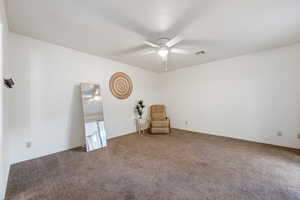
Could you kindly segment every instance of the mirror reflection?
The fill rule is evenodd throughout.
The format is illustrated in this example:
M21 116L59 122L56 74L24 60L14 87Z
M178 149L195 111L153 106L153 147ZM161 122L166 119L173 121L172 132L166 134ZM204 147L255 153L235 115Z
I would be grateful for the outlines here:
M102 101L102 97L100 93L100 86L96 84L84 83L80 83L81 89L82 100L84 119L85 133L86 151L92 151L101 148L106 147L107 145L106 133L104 125L103 108Z

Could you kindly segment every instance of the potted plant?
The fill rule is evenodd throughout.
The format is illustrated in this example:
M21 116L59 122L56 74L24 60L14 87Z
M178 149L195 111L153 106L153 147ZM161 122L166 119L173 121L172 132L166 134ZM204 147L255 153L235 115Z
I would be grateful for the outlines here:
M137 113L139 117L139 119L142 119L143 111L143 110L146 106L144 104L143 100L139 100L135 108Z

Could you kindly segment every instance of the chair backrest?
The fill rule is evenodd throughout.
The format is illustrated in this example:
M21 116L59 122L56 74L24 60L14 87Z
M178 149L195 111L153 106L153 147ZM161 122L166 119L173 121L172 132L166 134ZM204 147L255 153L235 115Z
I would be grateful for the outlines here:
M167 116L166 117L166 113L165 106L163 105L152 105L151 108L151 118L154 122L155 121L165 120Z

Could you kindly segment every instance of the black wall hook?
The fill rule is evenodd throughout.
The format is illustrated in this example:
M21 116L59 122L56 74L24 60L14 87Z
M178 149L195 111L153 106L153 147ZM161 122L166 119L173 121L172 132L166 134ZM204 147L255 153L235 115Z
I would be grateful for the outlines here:
M5 86L9 88L13 88L13 87L15 83L13 79L11 78L7 79L4 79L4 82Z

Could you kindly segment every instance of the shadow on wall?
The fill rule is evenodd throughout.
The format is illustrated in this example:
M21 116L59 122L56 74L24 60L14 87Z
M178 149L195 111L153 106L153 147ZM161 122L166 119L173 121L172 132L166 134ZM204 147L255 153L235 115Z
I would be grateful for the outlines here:
M68 125L69 125L68 129L69 139L69 144L68 144L70 148L81 146L84 144L84 125L83 112L81 99L80 86L76 84L73 88L73 92L71 102L69 121Z

